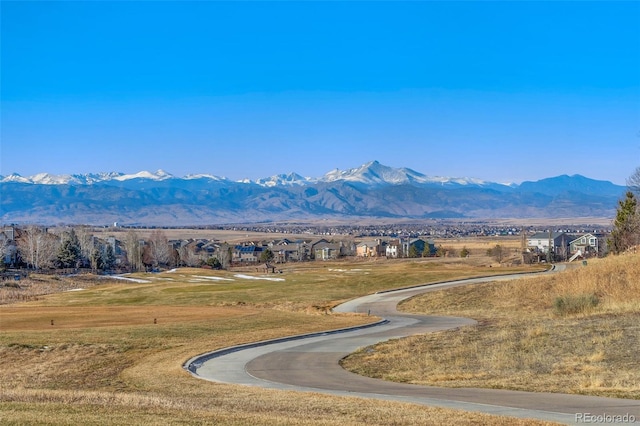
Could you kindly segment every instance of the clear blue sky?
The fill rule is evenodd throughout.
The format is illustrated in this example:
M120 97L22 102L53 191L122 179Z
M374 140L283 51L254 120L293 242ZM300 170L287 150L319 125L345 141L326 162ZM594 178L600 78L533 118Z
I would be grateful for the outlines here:
M409 167L428 175L465 176L503 182L518 182L565 174L581 174L622 184L640 163L640 2L149 2L13 2L1 1L1 174L126 172L163 169L173 174L206 173L237 179L258 178L293 171L316 178L334 168L352 168L374 159L392 167Z

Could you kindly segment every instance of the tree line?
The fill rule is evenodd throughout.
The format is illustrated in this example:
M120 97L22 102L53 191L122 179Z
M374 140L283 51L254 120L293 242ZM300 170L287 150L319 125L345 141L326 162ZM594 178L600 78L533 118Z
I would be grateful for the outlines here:
M42 226L31 225L24 227L15 228L15 237L13 241L3 238L0 252L4 261L0 263L0 267L12 266L36 270L59 269L90 269L94 271L111 271L115 269L130 271L141 271L163 266L199 266L206 264L220 268L230 261L230 247L226 247L226 253L220 254L213 261L210 256L197 255L186 247L174 248L169 242L163 231L155 230L145 239L141 238L135 230L129 230L119 241L112 237L101 239L94 236L90 228L81 226L68 228L62 232L54 233Z

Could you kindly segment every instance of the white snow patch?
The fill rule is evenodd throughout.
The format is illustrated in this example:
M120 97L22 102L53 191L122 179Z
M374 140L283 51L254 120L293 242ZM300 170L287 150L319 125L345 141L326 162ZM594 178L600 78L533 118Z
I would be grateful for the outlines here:
M81 291L85 289L83 288L77 288L68 290L66 291L70 292L77 291Z
M150 283L153 281L148 280L132 278L122 276L118 276L114 275L115 276L111 276L111 278L129 281L139 283Z
M235 277L245 279L263 280L274 281L285 281L285 279L283 278L258 277L240 274L236 274Z
M200 278L207 280L226 281L234 281L233 279L220 277L214 276L195 276L193 277Z

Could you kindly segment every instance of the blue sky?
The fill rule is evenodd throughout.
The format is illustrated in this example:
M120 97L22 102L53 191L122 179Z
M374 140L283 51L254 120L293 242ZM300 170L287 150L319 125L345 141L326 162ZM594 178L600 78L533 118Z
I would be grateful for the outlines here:
M578 174L622 184L640 163L640 2L106 2L1 2L1 147L0 174L126 172L163 169L175 175L206 173L237 179L262 177L293 171L316 178L334 168L347 169L374 159L392 167L408 167L428 175L464 176L502 182L518 182L565 174Z

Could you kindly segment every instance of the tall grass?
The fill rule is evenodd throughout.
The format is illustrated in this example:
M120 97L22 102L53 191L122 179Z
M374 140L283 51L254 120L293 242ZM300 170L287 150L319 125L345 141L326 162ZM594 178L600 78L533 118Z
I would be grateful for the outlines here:
M478 326L404 339L366 348L344 361L345 367L355 372L390 380L442 386L482 387L589 394L640 399L640 371L637 367L637 355L640 349L640 256L635 253L590 261L587 267L579 266L559 274L433 292L412 299L400 305L403 310L416 313L472 317L480 322Z

